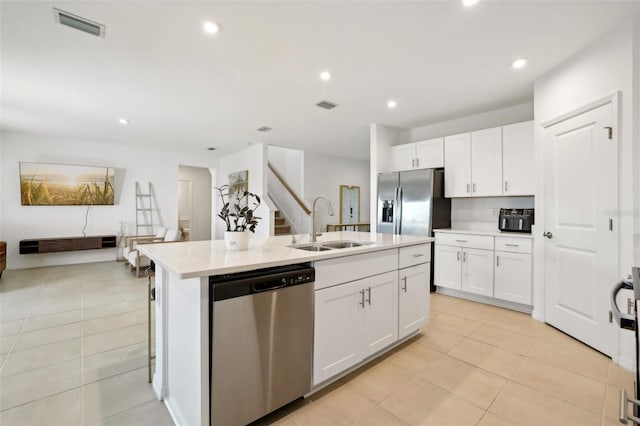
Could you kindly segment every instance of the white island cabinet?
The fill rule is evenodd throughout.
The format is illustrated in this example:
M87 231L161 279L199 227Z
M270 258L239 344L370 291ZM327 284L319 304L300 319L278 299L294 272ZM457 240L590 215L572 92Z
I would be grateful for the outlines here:
M325 347L326 351L316 355L312 376L317 369L324 370L313 383L326 384L398 344L403 335L406 339L418 331L428 317L428 273L408 273L414 268L421 267L428 271L428 249L434 238L353 232L328 232L319 238L319 242L342 240L364 242L359 247L313 252L292 248L289 235L250 240L248 251L228 252L223 240L184 242L169 244L150 244L139 247L140 252L156 262L156 317L156 368L153 378L153 387L159 399L164 400L176 424L188 426L207 425L210 421L210 357L212 332L210 325L209 277L302 263L312 264L316 267L314 349ZM399 292L405 293L399 280L405 272L413 300L399 299ZM415 265L406 263L401 251L409 255ZM321 387L314 385L310 393Z

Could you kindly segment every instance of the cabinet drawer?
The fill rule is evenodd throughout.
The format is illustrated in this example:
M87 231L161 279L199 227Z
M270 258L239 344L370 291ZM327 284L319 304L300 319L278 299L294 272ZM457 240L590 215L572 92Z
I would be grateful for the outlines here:
M317 290L379 274L396 270L398 269L398 249L391 249L376 252L342 257L315 262L315 289Z
M407 247L403 247L399 249L399 269L423 263L430 262L431 256L431 248L430 244L423 244L419 245L411 246Z
M436 244L448 245L453 246L493 250L494 248L494 237L492 236L465 234L436 233Z
M532 254L532 240L527 238L526 238L495 237L495 250L500 251Z

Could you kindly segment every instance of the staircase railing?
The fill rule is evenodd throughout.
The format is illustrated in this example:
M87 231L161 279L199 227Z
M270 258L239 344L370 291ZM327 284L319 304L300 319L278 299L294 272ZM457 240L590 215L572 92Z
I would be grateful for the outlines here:
M270 173L268 180L268 194L281 212L283 216L289 220L295 233L303 233L308 232L309 224L309 219L311 212L309 208L274 167L271 163L267 163Z

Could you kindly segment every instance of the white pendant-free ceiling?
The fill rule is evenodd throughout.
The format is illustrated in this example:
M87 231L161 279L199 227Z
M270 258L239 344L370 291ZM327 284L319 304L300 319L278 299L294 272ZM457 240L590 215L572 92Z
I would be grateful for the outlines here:
M390 2L191 2L187 1L47 2L1 2L1 125L3 129L109 142L202 151L212 145L224 151L239 149L253 141L367 159L370 123L413 127L530 100L534 80L639 11L640 2L592 1L482 1L468 9L460 1ZM97 38L55 23L52 17L53 6L106 26L106 38ZM203 22L216 22L222 29L213 37L203 31ZM515 72L511 65L514 59L527 57L528 66ZM324 99L340 106L331 111L315 105ZM321 81L319 73L331 69L331 80ZM122 128L117 117L126 117L132 123ZM255 131L265 124L275 129L267 133ZM386 108L391 98L402 108Z

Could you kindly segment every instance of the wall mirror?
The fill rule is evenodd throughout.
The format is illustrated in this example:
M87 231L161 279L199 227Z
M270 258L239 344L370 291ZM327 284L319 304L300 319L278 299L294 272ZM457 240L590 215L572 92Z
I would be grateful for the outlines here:
M358 223L360 220L360 186L340 185L340 224L353 223Z

